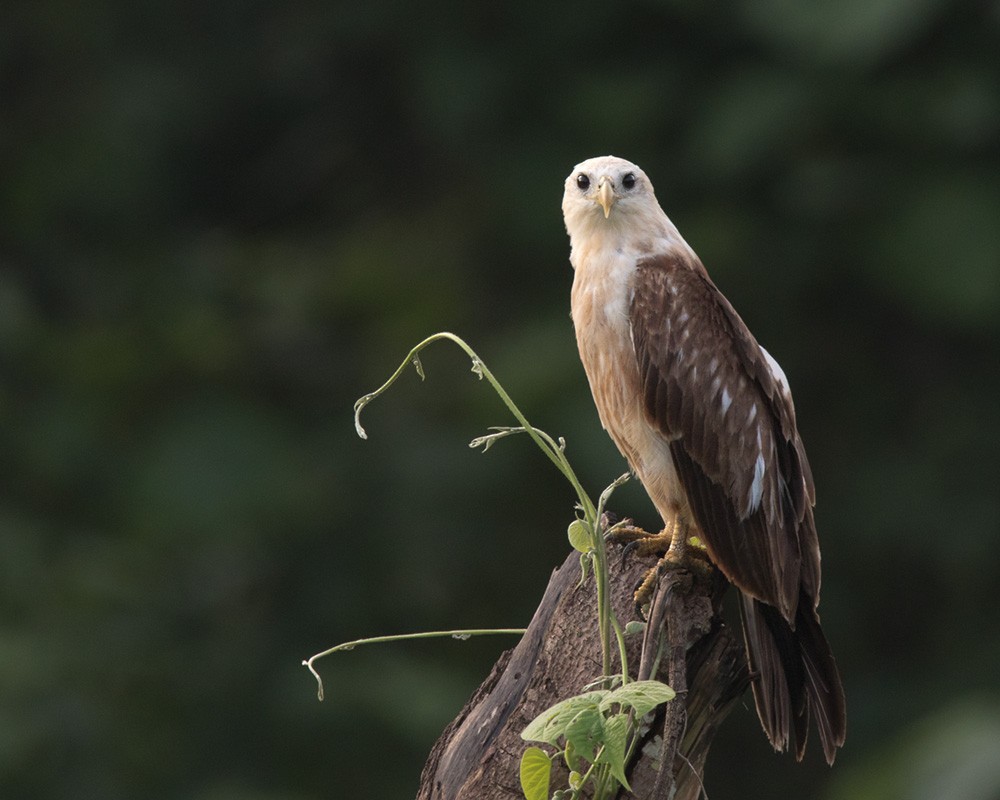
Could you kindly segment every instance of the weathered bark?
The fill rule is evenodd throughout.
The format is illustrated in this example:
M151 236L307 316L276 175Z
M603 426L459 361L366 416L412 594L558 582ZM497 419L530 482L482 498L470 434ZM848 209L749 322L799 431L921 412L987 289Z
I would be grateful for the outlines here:
M510 800L521 798L518 764L526 745L519 734L533 718L556 702L584 691L601 673L601 654L596 619L595 586L591 575L580 585L579 555L573 551L553 576L525 635L515 648L502 654L487 678L435 744L423 771L417 800ZM749 683L743 648L719 618L719 602L726 585L720 577L694 582L687 573L668 572L663 575L649 611L651 622L644 637L635 636L628 639L627 655L633 678L656 667L656 676L677 689L679 697L661 707L627 771L635 797L693 800L701 793L704 764L716 730ZM651 564L635 557L618 569L620 548L609 547L611 602L621 625L636 617L631 593ZM552 787L565 786L567 777L562 759L555 760ZM668 754L669 770L659 770L662 752ZM621 667L615 650L616 670Z

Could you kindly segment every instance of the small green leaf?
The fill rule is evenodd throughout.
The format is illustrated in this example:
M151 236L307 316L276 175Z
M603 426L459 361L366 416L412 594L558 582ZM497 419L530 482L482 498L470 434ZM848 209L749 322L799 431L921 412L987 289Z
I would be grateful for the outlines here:
M548 800L551 769L551 760L544 750L537 747L528 747L521 757L519 772L521 787L526 800Z
M591 709L596 713L603 700L610 693L605 690L597 690L572 697L562 701L545 710L529 723L521 734L521 738L527 741L538 741L555 745L560 737L565 735L567 728L582 710Z
M624 773L627 739L629 731L629 721L627 715L619 714L606 719L604 731L604 748L598 758L597 763L607 764L612 774L625 789L631 792L631 788Z
M568 527L567 532L570 544L576 550L582 553L587 553L593 550L593 538L589 527L583 520L575 519Z
M568 783L570 788L575 791L579 790L583 784L583 777L579 772L571 771L568 777Z
M603 712L609 710L616 704L633 708L639 717L643 716L658 705L673 700L677 694L672 688L662 682L654 680L636 681L624 685L609 693L601 702L600 707Z
M646 627L646 623L640 620L632 620L626 624L624 631L625 636L630 636L644 632Z
M581 709L566 725L563 735L576 754L589 761L593 761L595 753L604 741L604 717L595 704Z

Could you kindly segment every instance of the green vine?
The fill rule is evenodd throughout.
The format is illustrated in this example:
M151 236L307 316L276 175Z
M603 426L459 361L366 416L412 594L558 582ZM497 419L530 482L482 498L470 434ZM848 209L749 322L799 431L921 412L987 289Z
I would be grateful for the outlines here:
M450 638L464 641L474 636L489 635L523 635L527 629L470 629L411 633L364 638L339 644L303 660L302 665L307 667L317 681L317 697L319 701L324 701L324 688L322 680L314 665L316 661L336 652L346 652L363 645L387 643L409 640L435 638Z
M595 800L613 796L619 785L628 788L624 768L637 740L637 723L657 706L674 698L673 689L657 681L630 681L625 644L625 634L611 607L603 514L612 492L628 480L628 474L622 475L603 491L596 504L588 496L565 455L565 441L532 426L482 360L463 339L449 332L438 332L417 344L383 385L355 402L355 428L361 439L368 439L360 420L362 410L391 387L411 364L423 381L425 375L419 353L437 341L451 341L470 357L474 374L487 381L519 424L488 429L492 432L472 440L470 447L487 450L500 439L517 434L527 434L572 486L577 496L577 515L566 531L571 545L580 553L582 580L592 567L596 586L598 623L602 655L602 676L593 685L602 687L562 701L543 712L521 733L523 739L556 748L552 754L537 746L528 747L520 760L520 779L526 800L549 800L551 768L554 758L563 757L570 772L568 788L557 790L552 797L578 800L589 783ZM322 657L363 644L438 636L467 637L478 634L523 633L521 629L431 632L365 639L338 645L302 661L317 679L319 700L323 698L323 683L313 664ZM617 645L621 673L612 673L612 633Z

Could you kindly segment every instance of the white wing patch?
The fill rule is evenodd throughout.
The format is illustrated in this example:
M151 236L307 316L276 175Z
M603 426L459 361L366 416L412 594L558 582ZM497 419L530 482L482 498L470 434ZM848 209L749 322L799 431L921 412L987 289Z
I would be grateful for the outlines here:
M760 507L763 493L763 481L765 469L765 462L763 450L761 430L758 425L756 434L757 452L754 468L754 477L750 489L750 495L747 509L744 514L746 518Z
M724 417L732 403L732 398L727 388L723 387L721 398L721 411Z
M790 400L791 396L790 388L785 374L778 363L763 346L759 346L772 375L778 384L784 396Z

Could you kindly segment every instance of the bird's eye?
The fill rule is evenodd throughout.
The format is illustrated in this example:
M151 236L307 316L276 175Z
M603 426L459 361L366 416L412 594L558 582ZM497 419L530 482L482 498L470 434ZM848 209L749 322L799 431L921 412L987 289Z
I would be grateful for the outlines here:
M590 184L590 180L588 176L582 173L577 176L576 182L579 189L585 191L589 188Z
M622 185L625 190L630 190L634 188L636 183L636 177L634 173L630 172L623 177L622 181Z

